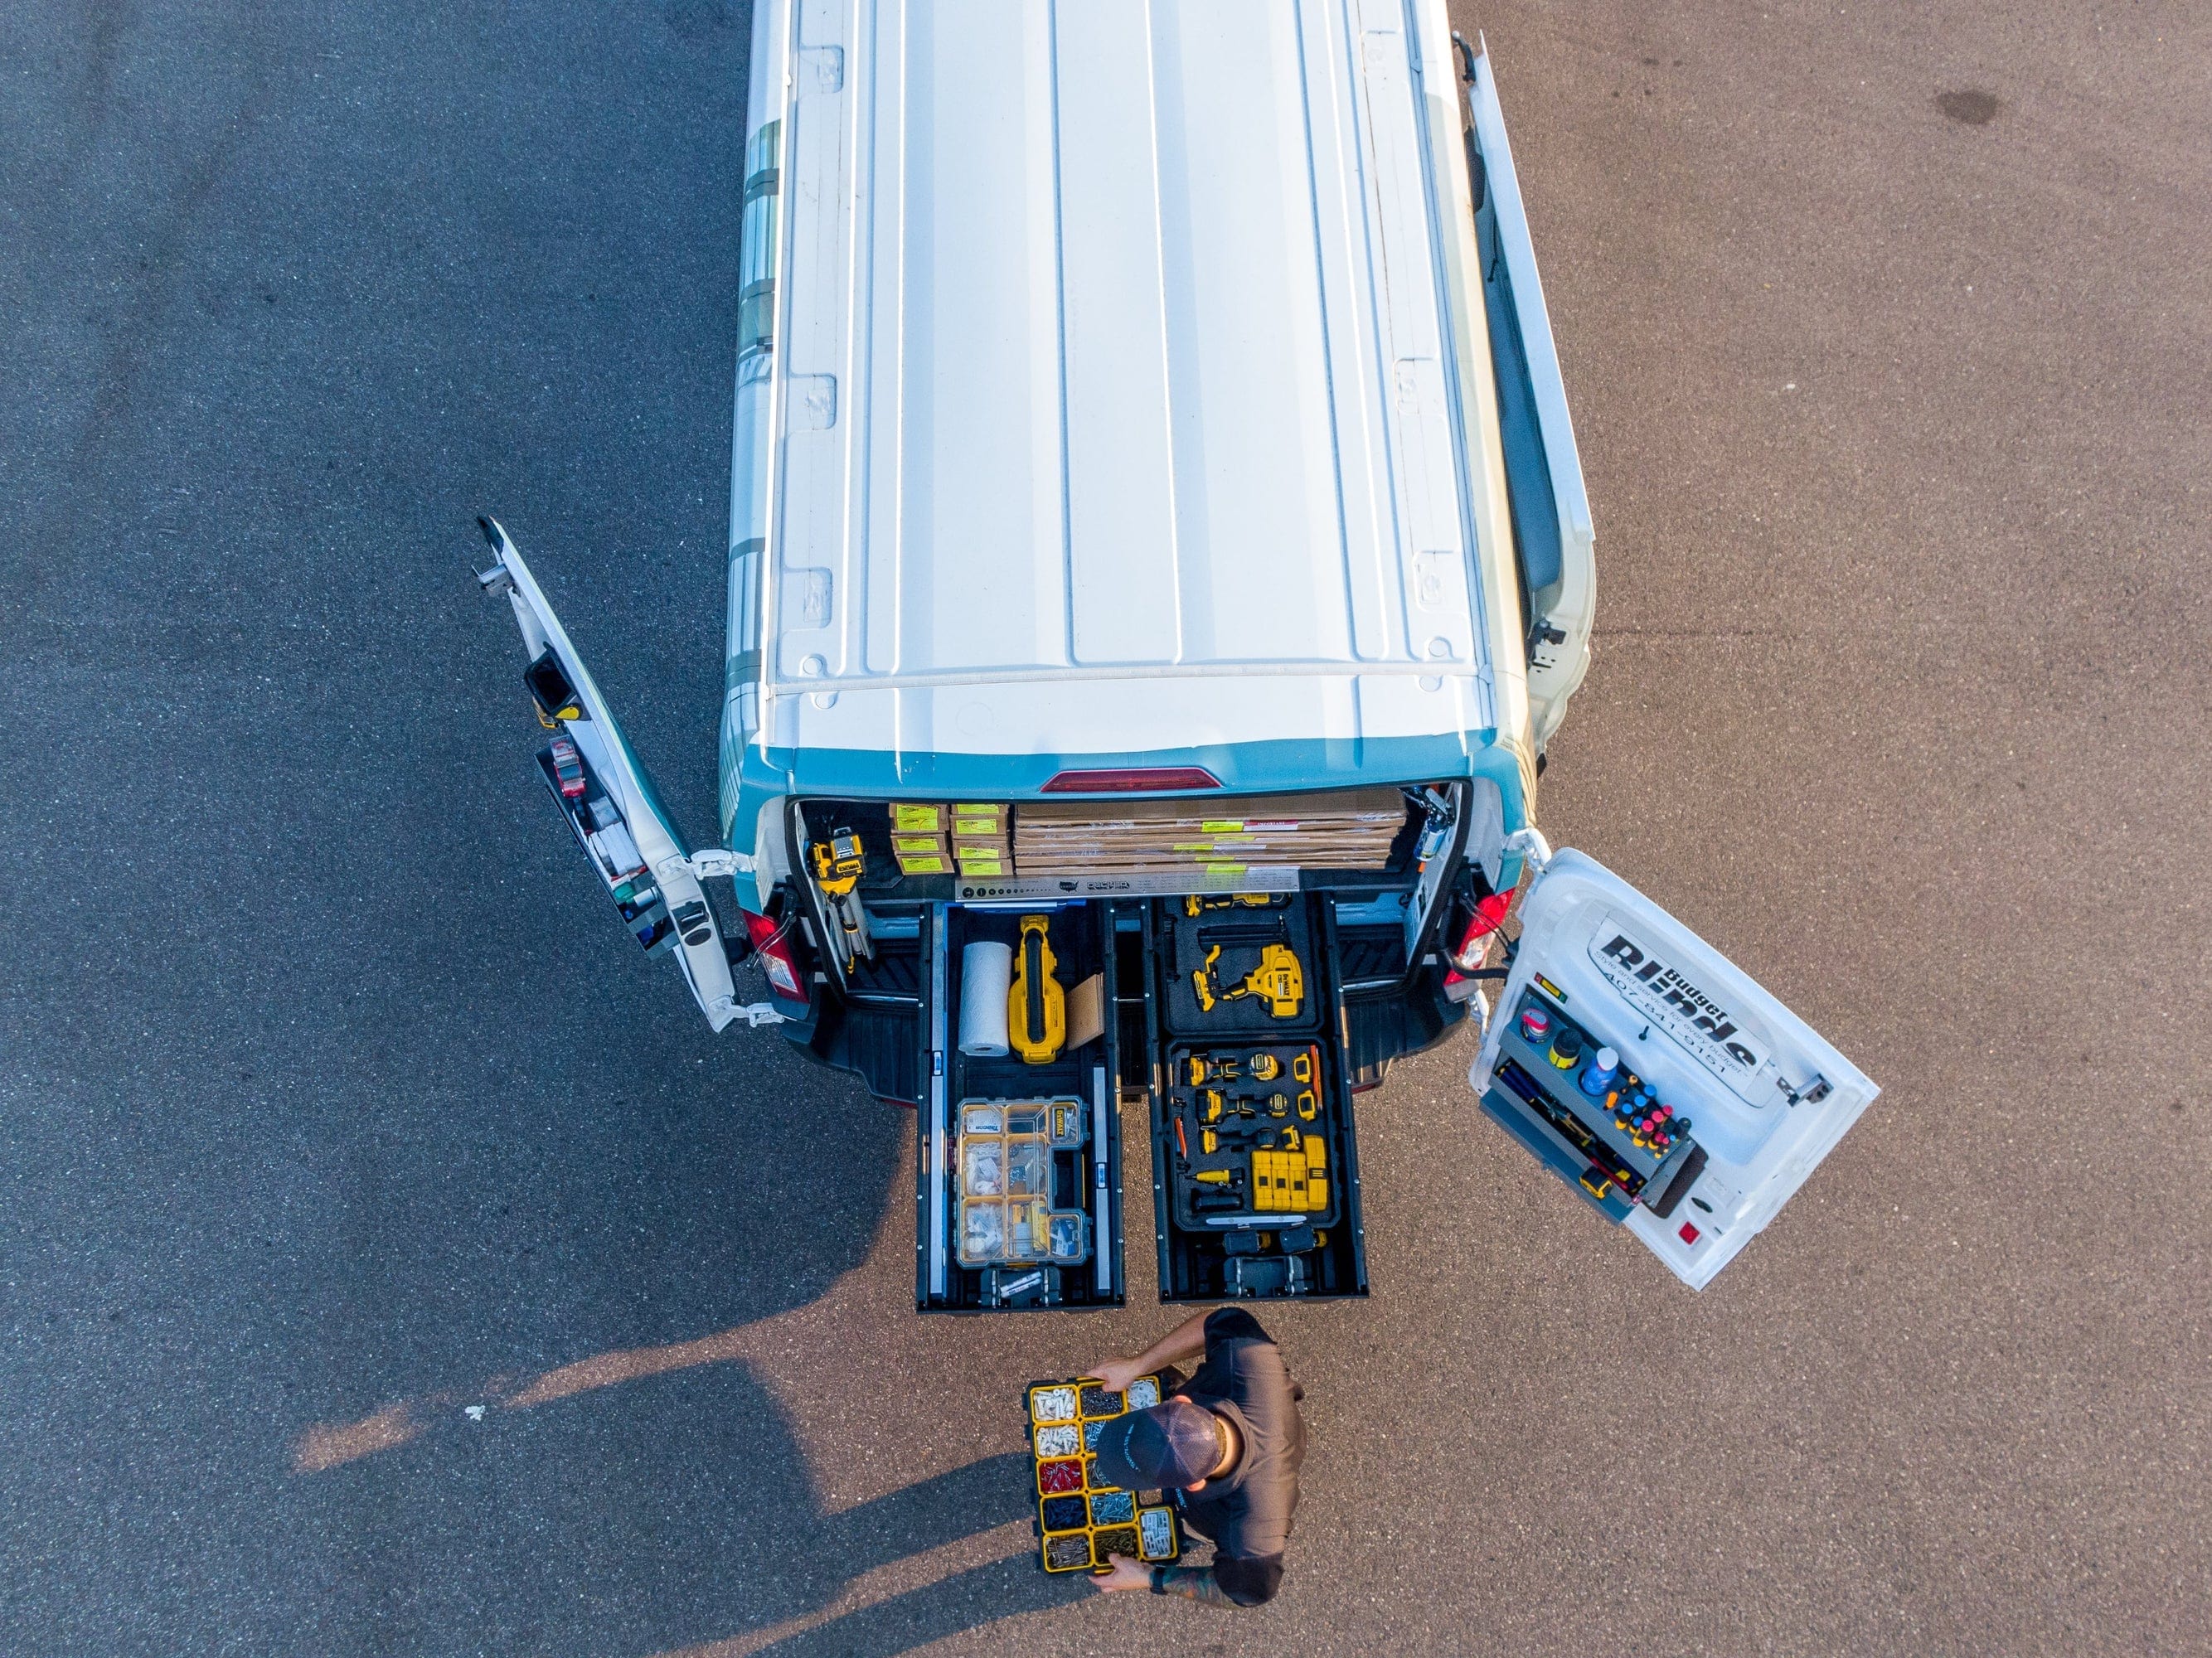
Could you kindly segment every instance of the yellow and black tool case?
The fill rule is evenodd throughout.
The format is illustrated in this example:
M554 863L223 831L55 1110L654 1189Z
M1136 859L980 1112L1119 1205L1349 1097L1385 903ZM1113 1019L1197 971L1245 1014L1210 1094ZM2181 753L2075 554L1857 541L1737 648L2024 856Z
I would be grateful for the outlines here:
M1351 1072L1341 1038L1345 1025L1336 899L1325 892L1300 892L1261 905L1202 899L1155 903L1147 908L1147 953L1155 982L1146 1005L1148 1046L1158 1060L1152 1102L1155 1218L1163 1301L1364 1297L1367 1282ZM1295 981L1269 963L1293 959Z
M1180 1525L1164 1493L1133 1491L1105 1485L1098 1475L1094 1453L1101 1429L1127 1411L1148 1408L1161 1402L1160 1378L1156 1375L1136 1378L1126 1394L1112 1392L1090 1378L1032 1382L1024 1390L1024 1429L1030 1448L1030 1494L1036 1505L1036 1530L1042 1567L1048 1573L1108 1570L1115 1555L1155 1565L1176 1560L1182 1550Z

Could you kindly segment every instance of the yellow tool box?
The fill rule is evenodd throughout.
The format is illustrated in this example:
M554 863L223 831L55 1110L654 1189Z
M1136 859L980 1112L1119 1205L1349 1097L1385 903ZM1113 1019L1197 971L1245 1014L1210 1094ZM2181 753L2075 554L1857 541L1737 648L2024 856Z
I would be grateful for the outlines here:
M1031 1383L1026 1390L1027 1427L1033 1458L1032 1491L1037 1503L1036 1531L1042 1567L1048 1573L1109 1570L1114 1556L1158 1564L1176 1559L1180 1548L1179 1527L1173 1509L1165 1504L1140 1505L1134 1492L1100 1483L1094 1453L1099 1432L1107 1423L1131 1410L1148 1409L1161 1403L1160 1377L1149 1375L1133 1381L1126 1394L1110 1392L1091 1378Z

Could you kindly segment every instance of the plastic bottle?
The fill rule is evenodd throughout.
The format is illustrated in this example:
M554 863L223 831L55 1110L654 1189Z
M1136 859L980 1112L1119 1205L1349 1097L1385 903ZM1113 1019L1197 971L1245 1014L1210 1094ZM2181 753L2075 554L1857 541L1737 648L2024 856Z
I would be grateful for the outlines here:
M1600 1047L1579 1074L1578 1084L1583 1092L1591 1098L1601 1098L1611 1085L1619 1071L1619 1055L1611 1047Z

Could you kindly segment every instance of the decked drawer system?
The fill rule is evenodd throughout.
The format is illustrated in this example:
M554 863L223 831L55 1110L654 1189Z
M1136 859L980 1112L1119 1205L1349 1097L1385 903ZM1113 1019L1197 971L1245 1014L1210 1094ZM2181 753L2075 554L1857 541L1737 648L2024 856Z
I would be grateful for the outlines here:
M981 1311L1121 1305L1124 1297L1121 1101L1127 1090L1148 1101L1156 1241L1163 1300L1365 1295L1367 1285L1357 1144L1336 958L1335 901L1322 893L1250 899L1181 897L1040 905L929 905L920 932L927 971L916 1169L917 1306L924 1310ZM1096 1031L1042 1063L962 1051L965 952L980 944L1018 948L1026 917L1046 917L1060 983L1071 1002L1095 979ZM1021 1138L1040 1121L1048 1138L1041 1147ZM1294 1004L1283 953L1297 963Z

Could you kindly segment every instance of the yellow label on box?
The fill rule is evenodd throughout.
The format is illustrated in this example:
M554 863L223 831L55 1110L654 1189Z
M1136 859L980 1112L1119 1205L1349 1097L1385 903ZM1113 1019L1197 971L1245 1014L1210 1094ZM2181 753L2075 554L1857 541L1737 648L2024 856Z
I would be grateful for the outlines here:
M1242 832L1246 827L1242 821L1216 820L1212 821L1202 821L1200 826L1201 833L1210 835Z
M901 873L908 876L948 874L952 872L951 859L941 853L900 855L898 862Z
M945 808L940 804L895 803L891 807L891 826L894 833L921 834L941 832L945 827L946 817Z
M940 835L895 834L890 839L894 853L902 857L945 853L946 849L944 838Z

